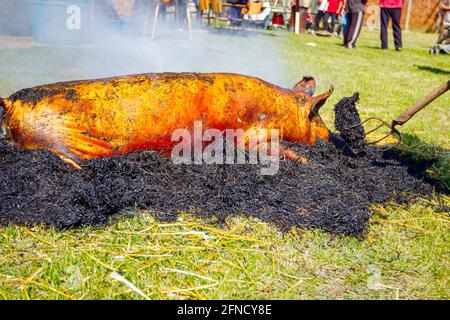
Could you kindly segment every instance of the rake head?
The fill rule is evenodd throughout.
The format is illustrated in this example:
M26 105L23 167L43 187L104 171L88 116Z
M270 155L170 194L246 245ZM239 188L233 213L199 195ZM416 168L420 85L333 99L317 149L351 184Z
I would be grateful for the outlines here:
M387 150L393 148L399 145L402 141L402 135L395 127L399 125L403 125L407 122L417 113L433 101L445 93L450 90L450 80L449 80L443 84L430 93L415 104L411 107L405 110L393 120L391 124L377 117L371 117L348 128L351 129L358 127L363 127L364 124L370 121L374 120L379 122L379 125L369 131L364 133L362 136L363 139L367 137L370 134L378 130L383 127L389 128L389 133L382 137L374 141L369 142L368 144L375 144L386 139L391 136L397 136L397 142L384 149Z
M368 142L369 145L373 145L378 143L386 139L391 136L395 136L397 140L395 143L390 145L383 150L388 150L397 146L402 142L402 136L400 132L395 128L396 124L394 120L391 124L380 118L376 117L369 117L363 121L351 127L352 128L359 126L362 126L367 123L371 121L376 121L380 123L374 128L364 133L364 137L366 137L371 134L384 127L388 128L389 129L389 133L388 133L381 138L377 139L378 140Z

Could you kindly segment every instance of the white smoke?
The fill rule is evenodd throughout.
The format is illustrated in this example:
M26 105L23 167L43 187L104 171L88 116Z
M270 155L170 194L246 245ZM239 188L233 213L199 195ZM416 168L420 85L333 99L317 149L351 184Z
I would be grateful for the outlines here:
M121 29L111 22L103 23L101 19L96 20L96 28L89 32L88 37L97 38L92 43L83 45L39 45L28 54L7 52L0 49L0 57L10 60L12 64L25 68L28 76L24 77L24 71L14 82L14 88L0 88L0 95L26 87L42 84L69 80L101 78L129 74L163 72L231 72L254 76L282 86L292 86L286 79L282 60L281 45L282 47L281 35L270 35L259 32L245 32L239 35L221 34L194 21L193 39L190 40L185 24L179 25L185 30L179 31L176 27L174 21L159 19L156 40L150 40L152 21L149 21L147 38L142 36L143 19L141 11L139 23L128 30ZM65 27L57 28L51 25L51 33L58 38L70 37L70 29L85 28L86 24L76 16L79 12L74 7L74 1L65 0L67 10L62 10L67 22ZM23 23L23 7L19 13L21 17L16 19ZM8 23L9 30L15 27ZM86 15L85 11L80 13Z
M121 36L115 37L114 41L98 46L97 50L91 52L87 55L83 55L74 61L74 67L87 73L92 77L151 72L227 72L240 73L258 77L281 85L284 81L283 76L284 72L281 60L281 54L278 47L271 46L265 41L267 36L255 35L245 37L217 36L212 36L208 34L194 32L194 37L192 41L187 40L175 39L168 37L152 41L148 39L132 39Z

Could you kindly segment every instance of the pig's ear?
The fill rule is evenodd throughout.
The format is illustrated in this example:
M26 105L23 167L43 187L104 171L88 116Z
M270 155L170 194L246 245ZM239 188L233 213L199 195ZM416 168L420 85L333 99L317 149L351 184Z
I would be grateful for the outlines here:
M4 98L0 97L0 125L1 127L1 122L3 114L3 113L8 111L11 107L11 101L7 99L2 99Z
M330 97L334 90L334 87L331 83L329 90L326 92L320 95L313 98L313 103L309 113L309 117L311 118L318 115L320 108L325 104L326 100Z
M0 97L0 120L1 120L4 110L6 104L4 99Z
M316 82L313 76L304 76L302 80L295 85L292 90L294 92L303 92L309 95L309 96L313 96L316 89Z

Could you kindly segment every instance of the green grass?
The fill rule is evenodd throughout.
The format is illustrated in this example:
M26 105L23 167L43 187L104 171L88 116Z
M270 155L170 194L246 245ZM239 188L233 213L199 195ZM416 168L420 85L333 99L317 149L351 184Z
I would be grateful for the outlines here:
M326 39L305 35L298 37L292 36L286 44L286 62L293 82L304 74L311 74L315 76L319 84L319 90L325 91L331 82L336 88L330 102L335 103L343 96L352 94L356 91L360 92L361 99L359 108L362 117L377 116L387 120L391 120L405 109L441 84L450 79L450 56L430 56L427 50L435 40L435 34L408 33L404 34L405 49L400 53L392 49L388 51L381 51L379 47L378 32L369 33L366 29L357 43L358 48L354 50L346 50L341 47L338 39ZM402 132L413 134L425 143L431 143L443 146L450 141L448 135L450 116L450 98L448 94L433 103L402 128ZM332 108L324 108L324 114L326 118L333 119ZM317 47L310 47L305 43L316 43Z
M386 204L374 207L374 214L366 238L336 237L321 231L296 229L283 235L273 226L254 219L230 218L224 226L186 214L177 222L164 224L155 220L149 212L133 212L101 228L86 227L62 232L41 227L28 228L14 226L0 227L0 298L9 299L301 299L450 299L450 220L448 212L436 210L450 204L449 197L436 195L432 200L418 199L417 203L403 206ZM321 92L332 82L336 88L332 101L321 111L329 124L333 121L331 105L341 97L359 90L361 97L360 111L363 117L374 115L390 120L436 86L450 78L449 56L429 56L426 49L435 41L436 35L417 33L405 33L405 51L378 51L378 34L364 30L356 50L350 51L343 49L336 38L320 38L309 35L263 38L283 48L282 58L288 83L294 83L306 73L316 76ZM55 78L71 79L85 76L81 71L66 67L77 53L67 48L0 49L0 95L4 96L22 87L51 81ZM422 159L436 157L440 162L429 170L445 186L449 186L450 98L448 93L428 107L400 130L407 134L402 150ZM33 65L37 58L55 62L51 73ZM133 289L112 277L116 272L139 289ZM215 41L244 41L248 40L218 37ZM316 43L316 47L307 46L308 41Z

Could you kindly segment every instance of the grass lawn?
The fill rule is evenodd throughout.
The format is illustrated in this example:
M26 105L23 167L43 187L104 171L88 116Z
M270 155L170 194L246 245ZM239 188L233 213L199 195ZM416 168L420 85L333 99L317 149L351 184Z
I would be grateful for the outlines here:
M62 232L37 226L32 228L12 226L0 227L0 299L318 299L450 299L450 237L449 196L436 195L434 199L419 199L415 204L400 206L389 204L375 207L367 235L362 239L333 236L319 230L294 229L284 235L273 226L254 219L229 218L225 226L184 214L176 223L162 223L155 220L150 213L133 211L106 226L81 228ZM401 52L379 50L378 34L364 29L357 49L349 51L341 47L339 39L316 37L312 35L262 36L255 39L204 35L209 40L188 52L205 54L191 68L197 71L205 61L237 46L256 57L246 64L260 69L261 76L285 85L292 85L306 74L313 74L319 82L318 91L325 91L331 82L337 87L334 94L321 113L332 128L333 116L332 105L342 97L359 90L361 96L360 109L362 117L377 116L389 120L434 88L450 78L450 56L429 56L427 50L436 40L436 35L412 32L405 34L405 49ZM0 49L0 96L6 96L21 88L41 83L81 78L108 72L96 64L83 68L79 58L83 53L100 54L98 48L89 47L73 48L30 47L32 48ZM400 130L405 133L405 142L400 149L421 158L437 157L440 161L428 171L448 190L450 185L450 94L448 93L419 114ZM245 72L240 58L234 64L217 62L216 70ZM276 57L277 71L261 49L276 46L280 52ZM115 72L131 72L140 68L131 62ZM104 59L112 65L119 54L108 51ZM160 71L162 67L146 59L148 70ZM183 67L178 61L174 61L174 71Z

